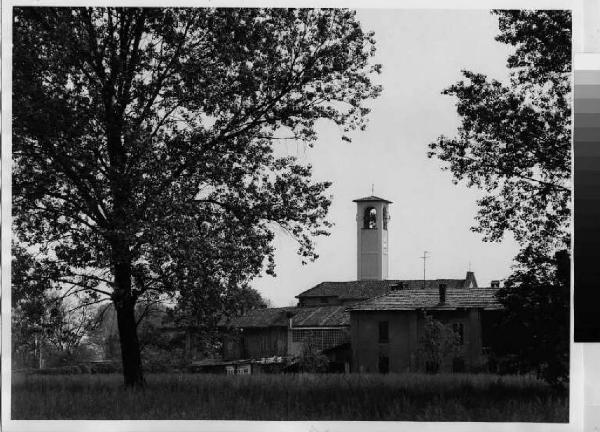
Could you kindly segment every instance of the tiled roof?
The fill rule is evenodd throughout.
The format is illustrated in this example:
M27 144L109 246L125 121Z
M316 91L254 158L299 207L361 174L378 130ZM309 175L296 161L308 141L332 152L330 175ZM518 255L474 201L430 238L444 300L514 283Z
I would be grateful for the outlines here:
M373 195L370 196L353 200L353 202L360 202L379 201L383 201L388 203L392 203L392 202L386 199L381 198Z
M287 312L296 309L295 307L283 307L279 308L274 308L254 309L243 315L229 318L223 316L217 325L222 326L245 327L258 327L281 326L288 326L288 316Z
M297 298L308 297L337 297L341 299L367 299L385 294L392 290L401 289L423 289L423 280L362 280L358 281L336 282L323 282L308 290L303 292L296 296ZM425 289L437 289L440 284L446 284L448 289L458 289L465 288L466 279L438 279L434 280L425 280Z
M488 310L502 309L502 307L495 297L496 289L488 288L474 288L470 289L455 289L446 291L446 301L440 305L439 293L439 289L414 289L394 291L386 295L380 296L351 306L346 310L353 311L396 310L433 309L434 310L450 310L460 308L480 308Z
M340 306L332 306L310 307L297 308L297 314L292 317L292 326L297 327L330 326L345 326L350 324L349 318L349 314L346 310L346 306Z
M345 326L349 325L349 313L345 310L347 306L321 306L317 307L290 307L258 309L253 310L242 316L221 319L219 324L222 327L255 328L272 327L287 327L289 324L289 318L292 317L292 327L299 327L334 326Z

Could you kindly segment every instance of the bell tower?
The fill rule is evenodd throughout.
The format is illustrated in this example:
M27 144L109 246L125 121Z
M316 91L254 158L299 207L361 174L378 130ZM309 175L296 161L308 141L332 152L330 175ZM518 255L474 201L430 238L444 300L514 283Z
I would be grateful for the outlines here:
M358 280L384 280L388 278L388 227L389 215L388 206L393 202L372 195L368 197L353 200L357 205L357 276Z

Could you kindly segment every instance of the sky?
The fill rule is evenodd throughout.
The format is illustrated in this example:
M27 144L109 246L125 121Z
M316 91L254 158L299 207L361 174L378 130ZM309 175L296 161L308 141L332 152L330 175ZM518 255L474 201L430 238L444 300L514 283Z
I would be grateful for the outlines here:
M254 280L252 285L275 306L296 305L295 296L321 282L356 280L356 204L351 200L370 195L374 184L374 195L393 201L389 209L389 279L421 279L423 275L423 251L429 251L426 267L426 278L463 278L469 268L475 273L479 286L489 286L491 280L507 278L518 247L509 234L501 243L484 243L480 234L471 231L477 211L476 201L483 192L452 183L450 173L442 170L440 160L427 158L428 144L441 135L454 136L460 123L453 97L441 95L441 91L461 79L461 70L472 70L500 80L508 78L506 60L511 48L494 40L498 32L498 19L487 11L450 10L418 10L365 9L356 12L364 30L375 31L377 51L374 61L384 66L377 80L383 87L383 94L372 103L367 130L351 133L352 143L341 141L342 134L337 126L323 122L318 126L319 139L313 148L287 141L278 144L277 153L297 156L301 161L313 165L314 179L332 181L330 218L334 223L330 236L316 238L318 261L303 266L298 256L296 242L286 234L278 233L275 242L276 277L265 275Z

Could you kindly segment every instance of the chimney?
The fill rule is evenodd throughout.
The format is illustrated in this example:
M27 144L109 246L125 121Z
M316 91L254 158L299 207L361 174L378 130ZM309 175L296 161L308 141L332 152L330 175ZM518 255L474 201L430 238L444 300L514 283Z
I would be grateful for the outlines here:
M294 315L295 314L290 311L286 311L285 314L285 315L288 320L288 327L290 330L293 326L293 322L292 319Z
M498 280L492 280L491 283L491 288L500 288L500 281Z
M439 287L439 300L440 304L444 304L446 301L446 291L447 285L445 284L440 284Z

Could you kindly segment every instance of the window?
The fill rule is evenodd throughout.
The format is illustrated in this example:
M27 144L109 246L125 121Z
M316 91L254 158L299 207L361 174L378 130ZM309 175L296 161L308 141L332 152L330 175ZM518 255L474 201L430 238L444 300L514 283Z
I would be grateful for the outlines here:
M388 213L387 206L384 206L383 209L383 229L386 230L388 229Z
M320 303L325 304L329 303L328 302L328 298L324 297L320 297Z
M388 343L389 341L389 326L388 321L380 321L379 324L379 342L382 343Z
M343 343L349 342L349 335L347 331L343 329L308 329L294 328L292 331L292 342L305 344L310 346L318 351L321 351L328 348L339 345Z
M363 223L363 228L366 229L376 229L377 227L377 218L376 209L373 207L367 207L365 210L364 214Z
M464 327L463 323L454 323L453 325L453 329L454 333L458 335L458 337L460 345L464 345Z
M378 365L378 369L380 373L388 373L389 371L389 357L386 355L380 355L379 358Z

